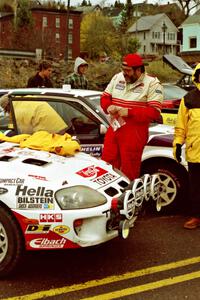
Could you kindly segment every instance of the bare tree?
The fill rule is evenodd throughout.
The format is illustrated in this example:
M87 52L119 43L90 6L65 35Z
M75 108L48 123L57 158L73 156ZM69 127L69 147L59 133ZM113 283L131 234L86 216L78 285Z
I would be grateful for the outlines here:
M185 16L189 16L192 10L196 8L198 9L200 6L200 0L174 0L174 2L178 3L183 11L184 11Z

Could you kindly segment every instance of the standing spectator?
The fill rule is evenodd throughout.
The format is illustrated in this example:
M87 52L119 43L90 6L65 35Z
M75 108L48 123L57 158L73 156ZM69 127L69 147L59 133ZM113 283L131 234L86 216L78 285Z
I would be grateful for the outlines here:
M77 57L74 64L74 72L67 77L64 83L66 84L70 84L72 89L87 89L88 87L88 81L85 75L88 69L88 64L85 60L80 57Z
M148 139L148 129L150 122L159 118L160 114L161 104L163 100L163 92L162 87L159 81L156 77L149 76L145 71L144 64L141 57L136 53L127 55L123 58L122 71L113 77L101 97L101 105L105 113L110 114L111 125L108 130L105 137L102 159L110 163L115 167L119 169L132 180L140 175L141 158L144 147Z
M50 78L50 76L52 72L52 67L50 63L45 61L43 61L39 66L39 71L33 77L29 78L27 85L28 88L33 87L39 88L44 87L49 88L53 88L53 86L52 82Z
M174 149L174 156L178 163L182 162L181 161L181 148L184 142L186 146L185 149L186 159L188 163L189 178L190 196L189 194L190 213L192 217L184 224L184 228L190 229L194 229L200 226L200 185L199 181L200 169L200 62L196 67L193 73L192 78L193 82L196 87L192 90L187 93L181 101L178 113L175 129L175 133L173 145Z

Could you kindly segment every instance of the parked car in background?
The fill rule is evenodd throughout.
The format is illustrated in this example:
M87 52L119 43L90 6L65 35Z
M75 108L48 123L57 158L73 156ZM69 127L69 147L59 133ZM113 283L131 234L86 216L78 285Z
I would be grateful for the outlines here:
M163 83L164 96L164 100L162 104L162 112L161 112L163 124L174 126L176 121L176 118L181 99L186 95L187 91L180 87L179 86L167 83Z
M180 57L175 55L170 54L167 54L163 55L163 62L164 62L169 65L172 69L174 69L180 73L181 75L180 79L176 82L176 85L188 91L194 88L194 84L192 80L192 78L193 68L189 65Z
M47 101L62 117L68 124L68 131L72 136L76 136L80 142L83 151L96 157L101 157L102 153L104 137L109 124L107 117L102 110L100 106L100 100L101 92L97 91L81 90L71 90L66 92L62 89L19 89L11 92L11 98L15 101L28 100L31 108L31 101ZM158 172L161 176L161 193L160 202L157 207L158 209L162 208L161 212L165 213L174 212L184 208L184 199L187 193L187 165L183 157L182 164L178 164L173 158L172 149L173 134L174 130L173 127L155 123L150 126L148 143L144 150L142 161L141 176L147 173L152 174ZM18 124L16 123L15 129L18 134Z

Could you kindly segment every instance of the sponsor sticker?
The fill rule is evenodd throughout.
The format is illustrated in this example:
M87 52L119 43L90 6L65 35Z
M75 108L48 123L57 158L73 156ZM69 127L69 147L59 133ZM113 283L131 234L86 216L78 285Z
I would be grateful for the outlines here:
M96 178L104 174L108 173L107 170L105 170L99 167L92 165L94 166L90 166L83 169L75 173L81 176L82 177L92 179Z
M84 153L90 154L95 157L101 157L102 153L102 146L101 144L99 145L82 145L81 147L81 151L86 152Z
M47 181L46 177L37 175L30 175L32 174L28 175L28 176L33 178L36 179L44 181Z
M26 234L41 234L48 233L50 229L51 225L49 224L43 224L45 225L37 224L29 224L26 229Z
M18 178L0 178L0 184L4 184L6 186L11 186L20 185L24 184L25 180L26 179Z
M68 233L70 230L70 228L68 226L64 225L59 225L53 228L53 230L54 232L60 235Z
M30 241L30 245L32 248L45 249L54 249L63 248L66 242L66 239L62 238L63 239L54 239L42 238L38 238Z
M56 213L54 214L40 214L39 217L39 222L46 222L44 223L49 222L53 223L56 222L61 222L63 221L63 217L61 213Z
M53 209L54 207L54 191L49 189L47 189L44 187L30 188L27 186L19 185L17 187L15 195L16 195L16 204L17 208L22 209Z
M109 183L110 182L111 182L117 178L117 176L113 174L108 173L103 175L102 176L97 178L94 180L92 181L102 186L103 185L105 185Z

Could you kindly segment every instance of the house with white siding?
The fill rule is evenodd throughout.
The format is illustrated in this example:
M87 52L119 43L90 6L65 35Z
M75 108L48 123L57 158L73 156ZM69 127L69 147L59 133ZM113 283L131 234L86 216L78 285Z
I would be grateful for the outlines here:
M131 36L138 39L142 47L137 52L143 55L154 55L173 54L177 54L178 46L177 37L178 29L170 19L164 12L160 14L152 15L140 17L132 26L130 26L127 32L129 34L130 38Z

